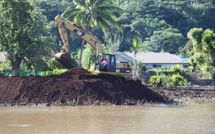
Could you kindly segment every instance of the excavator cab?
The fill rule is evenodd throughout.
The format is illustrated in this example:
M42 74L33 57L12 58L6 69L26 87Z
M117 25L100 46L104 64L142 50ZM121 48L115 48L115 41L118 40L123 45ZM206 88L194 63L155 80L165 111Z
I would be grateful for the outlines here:
M96 61L95 72L99 73L100 74L116 74L131 75L132 73L132 68L131 64L130 64L127 62L118 62L117 64L116 57L114 54L100 54ZM108 63L106 67L106 69L103 62L106 58L108 62ZM110 73L111 72L113 73Z
M99 71L112 72L116 72L116 59L115 55L109 54L101 54L103 55L99 55L98 61L100 61L95 65L97 65L95 70Z

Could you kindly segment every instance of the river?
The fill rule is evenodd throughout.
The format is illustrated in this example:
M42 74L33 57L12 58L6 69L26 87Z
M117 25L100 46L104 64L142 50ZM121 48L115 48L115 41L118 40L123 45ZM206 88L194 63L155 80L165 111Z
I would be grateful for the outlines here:
M199 104L197 105L173 106L160 105L140 106L75 106L71 107L67 106L63 107L53 106L55 107L37 106L26 106L0 107L0 134L215 134L215 104Z

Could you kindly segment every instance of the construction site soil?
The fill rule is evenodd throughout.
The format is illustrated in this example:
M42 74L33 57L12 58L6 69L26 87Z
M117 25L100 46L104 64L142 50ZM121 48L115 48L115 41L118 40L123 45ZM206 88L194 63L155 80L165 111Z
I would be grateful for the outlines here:
M73 68L64 73L60 75L46 76L21 76L17 77L13 76L11 77L0 74L0 102L1 106L26 105L48 105L46 106L55 105L121 105L141 105L150 103L166 103L187 103L191 102L202 103L215 103L215 90L192 90L182 89L178 90L162 89L158 89L150 88L141 84L140 80L131 80L117 77L105 76L99 76L92 74L86 70L82 68Z

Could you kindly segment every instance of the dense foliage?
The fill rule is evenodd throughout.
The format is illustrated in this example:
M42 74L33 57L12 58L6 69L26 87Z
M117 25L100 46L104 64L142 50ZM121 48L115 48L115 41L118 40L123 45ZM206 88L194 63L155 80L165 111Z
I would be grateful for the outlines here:
M48 59L52 58L50 53L59 51L57 31L56 32L54 21L55 16L64 12L71 13L70 11L76 12L77 5L81 5L81 1L85 3L86 9L78 8L85 12L92 21L86 21L82 19L82 21L76 21L85 28L89 28L88 26L92 26L89 30L95 34L107 48L112 49L110 52L117 51L131 51L134 37L139 39L139 44L138 51L167 52L175 54L184 48L196 54L186 54L191 57L193 65L199 64L198 68L204 68L206 71L214 61L214 47L213 43L215 39L211 37L209 42L207 36L212 34L214 37L215 23L215 0L137 0L133 1L129 0L108 0L104 8L94 8L96 0L89 0L92 5L85 0L5 0L1 0L0 5L1 16L0 25L0 50L8 53L7 57L9 60L13 70L18 69L19 71L20 64L25 63L28 69L37 69L42 60L47 64ZM197 52L195 48L196 44L193 38L187 37L188 32L192 34L194 27L199 28L203 40L199 43L196 43L207 47ZM97 15L100 15L104 12L97 12L102 11L111 12L111 16L102 16L102 18L112 17L111 21L115 25L102 25L101 21L94 21ZM80 50L81 44L81 40L71 34L69 41L71 50L77 54L77 51ZM107 9L108 3L114 10ZM97 0L100 4L106 2L102 0ZM105 30L105 28L113 30L112 35L110 37L111 30ZM207 55L201 55L207 50ZM83 18L82 14L76 18ZM212 46L205 46L209 43ZM48 68L44 66L42 69ZM201 59L205 60L204 63Z
M121 9L117 7L112 5L113 4L113 0L73 0L73 4L74 3L76 7L67 11L65 11L62 15L62 16L71 21L77 24L90 32L93 27L101 28L101 31L102 29L104 35L107 36L109 32L113 33L113 28L111 27L116 27L117 29L121 31L121 29L120 25L116 22L117 16L113 13L119 13L122 11ZM79 65L82 66L82 57L84 41L82 41L82 45L80 53Z
M151 85L158 86L172 87L179 86L185 86L190 85L190 84L187 79L183 76L182 77L183 72L184 71L180 70L180 66L175 66L173 67L169 70L168 71L164 70L155 70L156 74L150 77L149 82Z
M196 69L206 72L207 72L212 69L215 65L215 34L212 30L208 29L204 30L201 28L193 28L188 32L188 36L190 40L186 45L186 46L183 51L188 57L189 55L190 62L195 68ZM187 51L188 50L190 51Z
M46 56L50 54L53 43L53 39L51 36L47 36L46 21L46 17L42 15L42 11L40 10L39 5L36 1L20 0L2 0L0 3L1 18L5 18L0 20L0 47L3 51L7 52L7 58L10 63L13 71L13 75L19 75L20 70L20 66L22 62L26 62L29 69L34 69L36 73L38 69L37 65L42 63L41 61L46 59Z
M124 51L130 51L130 47L131 47L134 36L139 36L137 37L141 39L142 51L165 52L175 53L179 53L179 48L184 46L188 39L187 34L191 28L197 27L205 29L215 30L215 17L213 14L215 10L214 0L198 0L194 1L182 0L163 0L159 1L155 0L137 0L133 1L127 0L121 0L112 5L119 7L124 11L120 15L118 11L114 14L120 18L115 20L117 20L119 25L121 25L123 32L123 36L119 37L120 36L115 30L115 37L122 42L114 45L120 45L117 50ZM41 7L45 10L44 13L47 16L48 20L53 21L55 16L64 12L70 10L75 12L75 4L70 0L55 0L51 1L47 0L42 0ZM101 33L101 29L97 27L93 27L92 32L105 44L110 44L110 38L105 37L103 33ZM70 43L73 50L81 47L81 42L76 38L72 37ZM86 20L82 19L83 26L87 26ZM54 29L51 33L56 36ZM68 17L71 14L67 14ZM93 24L92 22L89 23Z

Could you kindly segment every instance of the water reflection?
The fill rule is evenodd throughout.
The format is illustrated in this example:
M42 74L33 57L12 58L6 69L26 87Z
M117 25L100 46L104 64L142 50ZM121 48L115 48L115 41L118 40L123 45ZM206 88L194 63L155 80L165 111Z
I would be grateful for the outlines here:
M206 105L193 105L176 107L162 106L144 106L140 107L136 106L89 106L67 107L47 107L43 106L37 107L0 107L0 134L8 134L12 133L21 134L90 134L157 134L166 134L173 133L177 134L181 133L186 134L200 134L205 133L209 134L215 133L215 104L208 104Z

